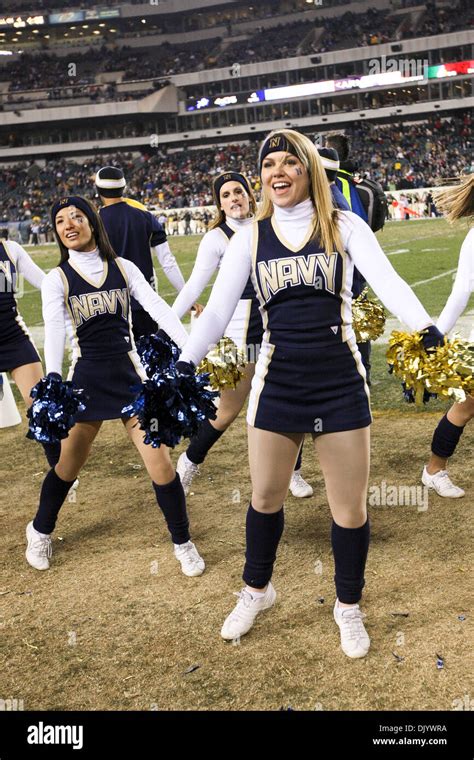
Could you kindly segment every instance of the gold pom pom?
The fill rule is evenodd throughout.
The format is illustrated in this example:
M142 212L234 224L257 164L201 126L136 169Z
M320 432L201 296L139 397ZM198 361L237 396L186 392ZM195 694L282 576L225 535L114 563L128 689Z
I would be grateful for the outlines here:
M246 363L244 351L237 348L236 344L229 338L224 336L219 342L214 349L209 352L199 365L197 369L198 373L210 373L209 384L213 390L221 391L227 389L234 389L245 373L243 371Z
M386 320L386 316L384 308L380 305L366 298L368 289L364 288L360 295L352 301L352 322L357 342L365 342L375 340L383 334Z
M467 394L474 394L474 346L456 336L451 340L445 338L444 344L429 352L425 351L422 341L422 334L416 332L412 334L400 331L393 331L389 339L389 347L386 354L388 363L393 367L393 372L406 386L406 390L413 390L416 404L422 404L425 391L453 401L464 401Z
M470 344L458 336L454 336L452 340L446 340L444 345L436 348L434 352L428 354L426 364L427 388L431 392L454 401L463 402L468 394L474 395L474 344Z

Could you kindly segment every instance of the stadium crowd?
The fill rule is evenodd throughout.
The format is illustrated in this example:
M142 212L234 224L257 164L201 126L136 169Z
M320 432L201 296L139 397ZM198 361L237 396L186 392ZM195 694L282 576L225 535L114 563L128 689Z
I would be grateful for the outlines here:
M32 89L48 89L80 84L94 84L96 75L102 72L124 71L123 81L169 76L208 68L228 66L236 62L243 64L294 56L298 54L323 52L348 47L374 45L388 41L442 33L470 27L469 12L449 15L443 9L432 11L429 0L427 11L413 29L410 15L390 15L390 11L373 9L357 14L350 11L335 17L318 17L316 21L298 21L269 28L258 26L254 34L245 39L240 39L221 50L222 39L218 37L179 45L165 42L150 49L124 46L89 48L82 55L74 54L76 73L71 78L69 68L69 56L59 58L49 53L24 53L20 60L4 63L0 68L0 81L10 81L9 92L17 92ZM104 99L113 99L113 93L109 90ZM227 38L233 33L232 28L227 28Z
M45 221L52 198L73 193L90 196L93 191L93 181L96 171L105 164L119 165L124 170L128 185L128 195L148 205L161 209L181 209L206 206L213 203L209 188L209 178L231 166L249 176L257 193L261 189L256 171L258 142L249 143L163 153L160 149L150 155L135 155L131 153L98 156L85 159L83 163L62 159L47 161L44 167L34 162L25 162L0 170L0 217L3 222L29 220L35 217ZM378 180L386 191L430 187L442 178L454 177L470 168L472 159L471 117L467 114L442 120L437 116L425 121L408 124L372 125L363 122L346 131L352 141L352 151L359 173Z

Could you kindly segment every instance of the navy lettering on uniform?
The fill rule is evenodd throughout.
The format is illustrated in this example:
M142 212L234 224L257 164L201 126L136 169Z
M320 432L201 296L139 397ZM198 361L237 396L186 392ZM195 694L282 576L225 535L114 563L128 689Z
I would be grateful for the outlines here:
M271 217L258 222L258 243L254 265L261 313L267 316L266 326L270 333L270 342L280 345L329 345L343 341L340 327L343 323L342 310L344 301L350 302L351 295L343 280L344 263L341 254L336 251L326 252L317 241L311 240L295 252L287 248L274 229Z
M67 280L68 288L66 299L68 310L72 318L80 351L83 358L95 359L106 358L117 354L129 352L133 347L129 318L130 312L130 299L128 285L124 276L116 261L103 262L108 271L104 282L95 287L80 274L67 260L60 266Z

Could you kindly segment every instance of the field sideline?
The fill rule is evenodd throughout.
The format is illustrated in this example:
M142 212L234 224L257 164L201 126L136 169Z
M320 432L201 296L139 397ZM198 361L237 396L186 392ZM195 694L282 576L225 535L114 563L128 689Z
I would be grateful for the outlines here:
M386 373L383 345L374 347L372 407L374 415L369 507L372 534L363 604L372 645L368 657L351 662L339 649L339 633L332 619L334 596L329 512L320 470L307 439L302 470L315 489L312 499L288 498L285 505L286 524L274 575L278 604L263 615L239 645L225 644L219 636L220 626L236 600L231 593L241 588L245 517L250 491L244 412L220 440L201 469L188 501L193 537L207 563L201 578L185 578L179 570L146 474L119 421L104 424L84 469L76 498L64 505L53 542L53 561L50 571L40 574L26 564L24 530L35 511L46 464L39 445L25 439L26 426L0 430L4 453L0 465L3 498L0 503L1 556L0 607L2 635L0 644L1 698L23 700L24 710L280 710L450 710L472 692L469 669L472 624L470 615L472 552L468 518L473 505L472 467L474 444L473 429L466 429L450 468L453 479L467 491L464 499L449 500L419 492L420 501L395 505L376 497L391 488L416 491L434 427L448 404L439 401L419 410L402 403L399 384ZM452 229L442 220L388 224L378 238L398 272L408 281L432 316L439 315L450 292L465 228ZM199 237L169 239L186 278L190 273ZM39 293L26 292L19 305L28 327L41 325ZM35 260L46 270L55 265L58 256L49 249L33 251ZM172 289L159 272L160 292L170 303L173 299Z

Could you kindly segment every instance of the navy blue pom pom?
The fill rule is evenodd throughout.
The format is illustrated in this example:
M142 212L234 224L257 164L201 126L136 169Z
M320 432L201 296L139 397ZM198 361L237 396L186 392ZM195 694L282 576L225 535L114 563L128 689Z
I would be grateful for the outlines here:
M67 381L63 382L59 374L51 373L36 384L31 391L31 397L35 400L27 413L29 420L29 430L27 434L28 438L47 443L56 443L68 436L70 429L74 426L77 413L86 409L83 401L87 399L83 391L74 387L72 382Z
M130 417L137 416L141 429L145 431L144 442L156 448L163 444L169 447L175 447L183 437L192 437L205 419L217 417L213 399L220 394L205 389L209 382L209 374L195 375L194 366L179 361L181 350L162 329L156 334L141 337L137 343L137 350L148 377L142 385L132 388L137 394L133 402L122 409L122 415Z
M163 330L159 330L158 333L146 336L142 336L137 342L137 349L141 362L145 369L147 377L151 378L156 372L164 370L177 361L181 352L179 348Z

